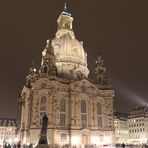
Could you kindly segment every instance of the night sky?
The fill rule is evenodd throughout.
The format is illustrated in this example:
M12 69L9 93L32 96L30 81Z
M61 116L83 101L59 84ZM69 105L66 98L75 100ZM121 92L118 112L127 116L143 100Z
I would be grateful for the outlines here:
M134 107L148 103L148 69L147 65L148 61L148 16L147 1L141 0L67 0L68 8L74 18L73 28L77 39L84 41L84 48L88 55L88 66L91 71L92 72L94 68L96 55L99 51L102 54L108 74L111 79L111 83L116 95L115 100L115 106L119 112L126 112ZM63 10L64 0L17 0L0 0L0 76L0 116L11 117L16 117L17 109L17 98L25 83L25 78L33 59L37 67L39 67L41 60L41 53L46 45L46 40L53 38L57 28L57 24L56 22L59 15ZM91 72L91 78L93 75Z

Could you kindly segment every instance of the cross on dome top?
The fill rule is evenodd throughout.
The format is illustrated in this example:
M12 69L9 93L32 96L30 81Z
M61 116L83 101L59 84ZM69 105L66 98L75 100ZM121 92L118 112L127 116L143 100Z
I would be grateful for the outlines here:
M68 12L67 7L67 3L65 3L64 6L64 11L60 14L63 15L71 16L71 13Z
M64 11L67 11L67 3L65 3L64 6Z

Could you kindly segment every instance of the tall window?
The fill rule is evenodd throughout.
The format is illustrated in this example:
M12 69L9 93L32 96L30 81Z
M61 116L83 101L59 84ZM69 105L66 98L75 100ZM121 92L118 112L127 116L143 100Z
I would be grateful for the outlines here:
M83 127L87 127L87 115L86 108L86 104L85 100L82 100L81 103L81 123Z
M102 127L102 107L100 103L98 103L97 106L97 121L98 127Z
M60 102L60 112L65 112L65 106L66 108L65 101L63 98Z
M46 97L44 95L42 98L41 96L40 105L40 111L43 111L41 110L45 111L46 109Z
M66 103L65 99L61 99L60 102L60 124L61 126L65 126L66 122Z
M63 114L60 114L60 124L61 126L65 126L65 114L61 113Z
M86 113L86 104L85 100L82 100L81 103L81 113Z
M40 124L42 124L42 119L43 117L46 113L46 97L44 95L42 98L41 96L40 103Z
M61 134L61 142L67 142L67 135L65 134Z

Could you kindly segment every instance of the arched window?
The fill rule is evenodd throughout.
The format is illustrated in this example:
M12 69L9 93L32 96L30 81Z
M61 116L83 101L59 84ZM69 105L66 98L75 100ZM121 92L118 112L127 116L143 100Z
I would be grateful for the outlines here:
M45 104L46 102L46 97L44 96L42 97L41 98L41 104Z
M83 100L81 102L81 121L82 127L87 127L87 115L86 106L86 102L87 101Z
M66 103L65 99L61 99L60 102L60 126L65 126L66 122Z
M98 127L102 127L102 107L100 103L98 103L96 109L97 107L97 123Z
M67 142L67 135L65 134L61 134L61 142Z
M40 105L40 112L42 110L46 110L46 97L44 95L42 98L41 96Z

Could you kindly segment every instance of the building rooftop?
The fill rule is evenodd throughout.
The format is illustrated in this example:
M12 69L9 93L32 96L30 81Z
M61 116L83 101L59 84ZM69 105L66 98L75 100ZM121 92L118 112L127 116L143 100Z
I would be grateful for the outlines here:
M127 114L119 112L116 112L114 113L115 119L123 120L121 121L126 121L127 119Z
M16 126L16 122L17 122L16 118L12 118L0 117L0 126Z
M148 117L148 106L146 105L144 106L138 106L140 107L137 106L131 110L128 114L128 118L133 118L144 117Z

